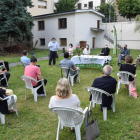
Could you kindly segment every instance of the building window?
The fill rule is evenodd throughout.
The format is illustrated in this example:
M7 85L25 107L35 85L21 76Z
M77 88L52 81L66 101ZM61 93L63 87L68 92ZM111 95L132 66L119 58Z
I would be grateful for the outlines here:
M45 46L45 38L41 38L40 41L40 46Z
M84 7L87 7L87 4L84 4Z
M105 3L105 0L101 0L101 4Z
M89 3L89 9L93 9L93 1L92 1L90 2Z
M60 38L60 46L67 46L67 38Z
M61 18L63 19L59 19L59 29L66 29L67 27L67 18Z
M47 8L47 1L42 1L38 0L38 8L48 9Z
M44 21L38 21L38 30L44 30L45 28Z
M78 3L78 10L81 10L81 3Z
M97 28L100 28L100 20L97 20Z

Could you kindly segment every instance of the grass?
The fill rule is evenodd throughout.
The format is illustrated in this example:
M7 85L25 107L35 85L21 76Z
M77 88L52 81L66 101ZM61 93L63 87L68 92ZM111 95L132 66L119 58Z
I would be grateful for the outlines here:
M10 55L0 56L0 60L8 61L10 63L19 62L21 57L23 56L22 51L21 53L17 53L19 54L15 53ZM35 56L36 58L48 56L49 54L49 50L39 50L35 49L37 50L30 50L29 49L28 54L29 59L31 56L31 52L34 52L35 54ZM63 52L59 50L58 53L62 53Z
M24 82L19 78L24 72L23 66L12 67L10 73L11 73L11 77L9 81L10 89L13 89L14 93L18 96L17 105L19 115L17 118L16 114L5 115L6 123L3 125L0 124L0 140L21 140L19 139L26 140L55 140L57 131L58 119L57 115L49 111L48 107L50 98L51 96L55 95L55 89L57 82L61 77L61 72L59 66L58 67L59 61L64 57L60 57L58 61L56 66L48 66L48 60L39 61L38 63L41 67L42 76L48 80L47 86L46 84L47 97L39 97L37 102L35 102L30 90L28 90L27 97L26 101L24 98L25 96L25 87ZM100 106L98 104L95 109L92 108L93 113L95 118L97 118L100 130L100 135L96 140L130 140L134 139L139 140L140 138L140 113L139 109L140 101L140 97L136 99L129 96L128 90L126 90L123 85L120 90L118 95L115 96L116 102L116 112L108 111L107 114L107 121L103 121L103 114L100 110ZM76 83L72 89L73 93L78 95L81 102L81 106L83 109L89 105L89 93L84 89L90 86L95 78L102 76L102 71L97 68L87 68L85 69L81 69L80 73L81 83ZM60 140L76 140L75 133L70 133L70 128L64 128L64 130L60 132ZM116 56L112 54L112 49L111 51L113 71L112 76L117 79L116 72L120 69L116 67L117 59L115 59ZM139 95L140 89L140 68L137 68L137 91ZM135 59L139 54L139 50L131 50L131 54ZM85 131L84 122L81 129L82 140L84 140ZM92 51L92 54L97 54L97 52L100 52L100 48Z

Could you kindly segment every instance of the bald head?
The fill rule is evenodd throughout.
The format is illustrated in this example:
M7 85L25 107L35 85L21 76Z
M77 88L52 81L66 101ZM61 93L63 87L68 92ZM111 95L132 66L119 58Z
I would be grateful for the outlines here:
M103 73L107 76L111 75L111 74L113 70L113 68L109 65L107 65L103 67Z

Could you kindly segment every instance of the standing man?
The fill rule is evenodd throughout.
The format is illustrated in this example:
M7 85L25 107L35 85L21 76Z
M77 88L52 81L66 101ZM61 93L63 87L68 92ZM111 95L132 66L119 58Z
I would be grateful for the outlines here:
M118 66L117 64L118 68L121 63L121 60L125 60L125 57L128 55L130 55L130 51L131 50L127 49L127 45L125 44L123 49L121 51L118 57Z
M52 38L51 42L48 44L49 49L50 47L50 52L49 65L51 65L51 62L53 58L53 65L55 65L56 61L57 49L59 48L59 44L57 43L55 38Z

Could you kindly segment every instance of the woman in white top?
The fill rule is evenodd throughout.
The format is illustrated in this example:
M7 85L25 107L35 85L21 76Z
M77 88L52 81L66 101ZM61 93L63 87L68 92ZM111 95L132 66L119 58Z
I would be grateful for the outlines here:
M69 45L69 49L68 47L67 52L68 52L70 57L73 56L74 49L73 48L73 44L70 43Z
M90 55L90 50L89 45L86 45L86 47L83 52L84 55Z
M79 111L83 111L81 107L80 106L80 101L78 97L76 96L78 95L72 94L72 91L70 85L69 80L65 78L61 78L58 82L56 89L56 95L51 97L49 105L49 108L56 107L67 107L79 110ZM75 124L79 124L82 120L83 116L78 114L75 114L74 116L74 120ZM71 128L71 132L72 131L75 129Z

